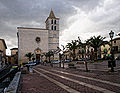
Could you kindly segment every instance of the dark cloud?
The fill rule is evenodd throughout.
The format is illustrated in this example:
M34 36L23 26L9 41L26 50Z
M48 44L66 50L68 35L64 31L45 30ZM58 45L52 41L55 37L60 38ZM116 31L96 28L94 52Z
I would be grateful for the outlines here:
M55 10L54 11L56 16L61 18L61 23L65 23L65 21L70 15L73 15L73 8L71 6L67 6L63 1L57 0L25 0L1 0L0 3L0 36L6 40L8 44L8 48L9 47L16 45L16 43L8 43L11 42L17 41L16 33L17 31L16 27L19 26L37 27L45 27L45 21L48 16L51 9ZM9 40L5 37L9 36ZM65 24L64 24L63 28L65 28ZM62 30L62 25L61 28ZM35 22L35 26L34 24ZM12 38L14 39L11 39ZM13 45L10 45L11 44Z
M9 48L16 46L17 46L17 34L16 36L17 30L17 26L37 27L45 27L45 21L49 14L52 8L56 16L60 18L60 30L62 33L65 29L69 29L69 27L74 23L73 19L72 21L68 21L69 18L78 14L78 12L74 7L80 8L79 9L83 12L87 14L85 15L93 14L93 16L90 16L89 20L90 20L97 23L97 25L101 24L101 28L97 28L103 31L111 29L113 27L117 27L119 26L119 22L120 14L118 11L120 9L119 4L120 4L119 0L116 0L116 2L112 1L115 3L110 5L108 5L106 8L104 5L105 2L103 1L107 1L109 0L0 0L0 34L1 38L5 39ZM97 9L97 7L102 7L106 10L104 11L108 11L107 14L102 14L102 16L98 16L102 13L100 11L96 12L96 16L93 10ZM115 9L115 14L111 14L112 9ZM107 15L108 17L110 13L111 15L107 21L106 22ZM112 17L112 16L116 16L114 15L119 15L113 18ZM108 29L106 29L106 27L110 28ZM107 26L106 26L103 25L107 24ZM75 21L78 20L77 18ZM59 34L62 35L62 34L63 33ZM108 3L109 4L110 2L108 2ZM104 30L103 29L104 27Z

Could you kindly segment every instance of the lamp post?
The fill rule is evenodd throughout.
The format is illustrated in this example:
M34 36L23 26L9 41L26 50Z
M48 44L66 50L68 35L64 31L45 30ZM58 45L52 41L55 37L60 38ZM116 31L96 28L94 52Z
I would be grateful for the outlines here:
M0 66L1 64L2 59L1 61L2 58L2 51L0 49Z
M113 47L112 42L114 34L114 33L111 29L111 33L110 31L109 35L111 39L111 72L114 72L114 65L113 67L114 58Z

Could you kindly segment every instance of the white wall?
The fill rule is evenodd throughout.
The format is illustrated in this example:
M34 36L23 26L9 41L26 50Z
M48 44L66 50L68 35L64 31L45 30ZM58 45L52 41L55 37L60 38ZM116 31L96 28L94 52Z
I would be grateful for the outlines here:
M25 58L26 57L24 57L26 53L30 52L34 53L34 50L39 47L42 51L43 52L48 52L48 30L43 29L39 30L41 29L37 30L39 29L18 29L18 40L19 38L18 43L18 60L21 60ZM41 40L40 43L38 43L35 41L36 37L40 37Z

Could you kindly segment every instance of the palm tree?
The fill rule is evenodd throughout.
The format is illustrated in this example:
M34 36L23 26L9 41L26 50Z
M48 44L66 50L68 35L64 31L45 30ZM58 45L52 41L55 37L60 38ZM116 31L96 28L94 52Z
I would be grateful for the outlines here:
M82 56L82 58L84 58L85 50L85 43L82 43L80 38L78 36L78 41L77 39L79 50L79 54L83 55Z
M100 35L96 37L94 36L87 40L87 44L88 44L92 47L94 48L95 56L95 60L97 60L97 56L98 48L103 45L104 45L104 41L102 41L106 38L105 37L101 37Z
M45 56L46 56L46 59L48 57L49 58L49 62L51 62L50 58L51 60L51 56L54 56L54 53L52 51L48 51L50 52L47 52Z
M73 39L71 43L67 43L66 47L70 50L73 51L73 55L72 56L74 61L76 57L75 51L78 47L77 40L74 40L73 42Z
M44 53L44 55L47 61L47 53Z
M78 47L82 49L81 54L82 52L82 58L84 54L85 56L85 64L86 72L88 72L88 69L86 57L86 46L88 45L87 42L83 43L81 41L79 37L78 38L77 43L78 41Z
M31 52L28 53L24 55L26 56L24 57L28 57L29 61L31 61L31 58L35 55Z

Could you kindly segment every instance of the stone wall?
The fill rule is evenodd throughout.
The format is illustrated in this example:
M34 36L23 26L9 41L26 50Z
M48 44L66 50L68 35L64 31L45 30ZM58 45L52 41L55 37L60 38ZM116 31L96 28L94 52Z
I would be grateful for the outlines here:
M35 53L35 50L38 48L42 49L41 50L41 52L45 53L43 52L48 52L48 30L44 29L18 29L18 59L21 60L25 60L26 58L25 59L25 54L27 54L29 52ZM40 37L40 43L37 43L35 39L37 38L35 37Z

